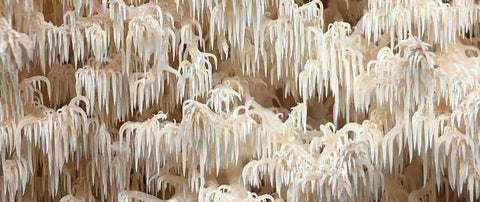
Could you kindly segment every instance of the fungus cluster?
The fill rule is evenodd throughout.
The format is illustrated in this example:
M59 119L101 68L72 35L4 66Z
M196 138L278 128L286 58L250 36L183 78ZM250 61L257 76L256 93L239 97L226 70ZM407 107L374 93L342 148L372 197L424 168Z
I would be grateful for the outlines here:
M480 201L480 3L475 0L129 0L3 0L0 6L0 201L331 201Z

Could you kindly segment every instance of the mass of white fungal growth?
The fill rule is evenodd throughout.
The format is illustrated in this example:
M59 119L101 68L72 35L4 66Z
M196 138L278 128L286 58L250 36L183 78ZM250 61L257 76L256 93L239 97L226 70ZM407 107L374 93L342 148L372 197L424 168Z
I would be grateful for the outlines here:
M164 106L168 108L172 108L171 106L175 104L176 97L170 96L166 93L172 94L175 90L175 85L166 85L170 80L174 80L180 76L178 71L167 66L162 66L157 64L151 69L145 73L139 73L139 72L129 75L129 81L130 103L130 110L138 109L139 113L143 113L144 109L148 109L150 106L157 105L162 103L167 104L172 105L170 106Z
M382 48L377 55L377 60L370 61L367 65L367 70L355 78L356 87L355 96L356 109L361 110L367 110L369 106L374 105L381 106L385 104L389 106L390 112L396 114L404 114L405 119L409 118L411 110L430 110L433 108L435 83L436 76L433 64L434 53L427 51L427 47L416 39L410 38L399 43L398 48L400 52L396 54L389 48ZM402 110L396 110L398 105L402 105ZM359 86L366 86L364 88Z
M128 88L125 86L128 85L125 78L121 73L118 66L113 65L109 65L102 67L94 67L86 65L82 68L77 70L75 73L75 80L76 82L75 87L77 96L83 95L91 101L90 109L86 109L87 111L93 111L95 107L99 110L105 111L107 115L112 114L115 119L124 119L128 110L123 107L119 107L118 105L114 105L115 108L111 109L110 107L110 103L121 103L124 105L128 105L129 101L128 96ZM96 88L96 86L102 86L102 88Z
M408 38L407 34L412 33L430 43L439 44L439 48L446 51L449 45L457 43L457 34L478 33L479 29L472 25L478 22L478 8L473 1L451 1L451 2L427 0L415 1L390 1L371 0L367 2L369 10L365 15L363 21L363 29L369 41L377 42L383 32L389 33L392 46L404 39Z
M124 1L120 0L111 0L109 4L109 12L108 12L113 24L112 27L113 41L117 50L119 50L123 43L124 33L125 26L123 22L126 20L127 16L127 6Z
M96 172L104 174L100 178L100 183L105 184L112 183L112 178L109 178L108 173L112 167L113 151L112 147L113 143L112 140L111 135L116 133L116 131L109 128L103 124L100 125L98 119L90 119L88 125L89 129L88 133L89 135L83 139L83 147L79 150L83 150L86 156L91 156L92 160L92 168L93 168L90 172L92 173L92 177L94 177ZM104 186L103 189L107 194L109 190L110 192L109 187Z
M219 113L224 111L227 113L229 113L231 109L237 106L245 95L248 94L248 90L244 94L244 87L238 76L233 78L229 77L223 78L218 78L220 81L217 80L218 84L216 84L214 88L210 91L209 99L207 101L207 105L209 105L215 112Z
M27 63L33 56L32 45L32 41L26 34L15 31L7 21L5 18L0 18L0 37L2 40L0 43L0 50L3 54L0 54L0 66L7 66L6 71L13 72L25 68L29 68Z
M2 156L0 157L3 162L5 159L5 155L14 153L14 149L19 149L20 147L20 138L16 136L14 132L15 128L15 123L11 120L5 120L0 123L0 129L1 135L0 140L1 138L0 145L0 151Z
M51 87L50 82L47 77L41 76L33 76L23 80L19 83L18 88L20 99L27 103L44 104L43 101L49 99L51 99ZM45 100L43 97L43 95L41 91L42 89L42 83L46 85L46 94L47 96Z
M477 135L479 131L478 125L480 120L479 113L478 115L480 104L480 92L476 89L464 97L459 106L455 108L451 115L451 120L452 124L460 128L463 128L465 133L476 141L480 141L480 137Z
M305 103L300 103L296 106L294 108L293 106L289 115L289 118L285 121L284 128L296 128L301 129L304 131L308 130L307 129L307 104Z
M3 196L8 195L8 200L13 201L15 198L15 193L18 191L25 192L25 188L28 180L29 180L28 163L25 159L20 159L12 159L6 160L2 162L3 181L4 187L3 192ZM3 197L2 200L7 200L7 198Z
M160 112L151 118L141 123L135 122L128 122L122 125L119 132L120 138L120 145L123 145L124 137L127 145L131 144L135 165L135 169L138 169L140 158L144 162L146 175L147 179L151 177L150 170L154 171L155 173L159 173L163 167L169 167L176 164L179 159L172 159L173 155L181 153L180 147L174 146L180 144L181 139L177 133L178 126L176 123L166 122L162 121L167 118L167 115Z
M444 135L439 138L435 150L435 161L437 163L436 172L445 172L450 186L458 190L461 194L463 191L468 192L469 199L473 200L479 196L473 196L478 194L478 190L477 186L480 181L479 176L478 168L479 157L474 152L479 148L474 144L479 140L474 140L468 135L463 133L457 129L447 126L444 130ZM437 185L441 178L437 176Z
M445 127L446 123L448 123L450 118L447 114L441 114L436 116L432 116L432 114L425 110L423 111L419 111L415 112L412 116L412 126L413 130L412 132L412 136L406 138L409 143L409 149L411 150L413 149L417 151L419 155L426 154L433 146L434 140L438 139L441 132L441 128Z
M190 60L184 60L180 62L178 71L181 75L177 82L177 88L176 97L178 103L185 99L197 99L200 97L204 97L211 90L212 82L212 73L213 69L217 66L215 55L208 53L201 52L196 48L192 48L185 51L189 52L188 53L187 57L192 59ZM213 65L210 59L211 57L214 61Z
M245 190L243 186L239 185L229 186L231 185L210 185L201 191L200 201L204 202L205 201L249 201L260 202L275 201L274 197L268 194L260 195Z
M128 14L135 16L135 14L142 13L137 17L132 17L128 24L128 29L125 43L127 72L128 72L132 50L135 55L143 63L143 71L146 71L147 65L152 58L154 62L157 62L165 57L170 48L171 49L175 50L175 45L176 40L174 31L172 29L174 26L174 20L171 14L164 12L160 6L156 4L148 3L150 4L145 4L134 9L130 9Z
M15 137L21 139L16 141L19 141L34 145L39 148L41 153L46 156L45 167L46 174L51 177L48 181L48 188L53 196L58 189L60 177L63 174L62 171L63 166L79 147L78 142L82 137L86 135L87 114L78 106L81 101L88 105L86 98L78 97L71 100L70 104L63 107L56 111L40 105L33 108L29 115L22 118L15 129ZM34 166L33 162L38 161L33 157L37 154L33 153L32 148L28 148L26 160L30 166ZM22 156L19 149L17 149L17 156ZM77 163L80 159L80 154L77 154ZM31 174L33 175L33 168L30 167ZM84 131L80 133L74 131ZM17 145L19 148L21 145Z
M248 182L253 186L260 186L260 180L264 180L272 186L276 187L277 193L281 193L282 185L290 185L287 191L291 200L340 200L343 198L356 198L354 190L363 190L364 194L372 190L378 190L382 182L382 178L372 163L374 160L373 155L376 148L376 142L372 139L378 137L379 131L369 127L376 126L367 123L363 126L353 125L348 125L336 132L333 125L323 125L316 135L314 135L309 144L304 144L300 142L284 143L277 154L272 158L265 158L258 161L252 161L245 166L242 175L243 179ZM342 141L332 144L331 141L337 141L339 135ZM348 134L357 129L359 129L357 134ZM368 158L358 161L357 159ZM362 167L362 169L355 169L358 167ZM371 186L363 188L366 185Z
M270 130L265 122L269 122L264 114L260 110L258 104L252 100L246 101L245 105L238 106L230 113L223 113L215 114L207 105L191 100L185 103L183 112L185 118L179 126L179 133L183 136L182 149L182 161L184 169L187 167L196 169L199 165L200 176L206 173L214 173L218 174L221 166L236 165L244 159L254 156L271 156L276 147L275 141L269 134L281 132L278 130ZM247 146L253 148L248 151L244 150ZM236 147L239 145L246 145L243 147Z
M323 14L323 7L320 1L313 1L300 7L292 1L281 2L279 9L275 11L276 19L272 19L272 14L266 15L264 24L260 27L259 36L254 36L253 40L255 49L254 61L259 64L252 63L256 66L262 65L267 66L268 62L277 67L271 70L276 73L271 72L271 77L277 80L290 75L296 79L300 71L300 69L308 58L317 57L323 50L321 46L324 23L322 16Z
M94 0L85 0L87 1L79 0L64 0L61 2L63 5L63 7L69 9L74 10L78 13L76 14L81 14L82 10L83 7L88 15L90 16L92 15L96 5L93 4L96 3Z
M480 3L474 0L241 0L6 0L0 2L0 195L0 201L354 201L476 201L480 199L480 115L480 42Z
M88 47L92 47L93 54L98 62L102 62L105 60L107 52L108 45L107 34L102 28L100 25L96 24L92 25L94 26L88 27L85 31L86 39Z
M464 44L458 44L458 45L449 47L449 52L459 53L453 56L443 53L437 51L435 59L438 61L438 67L436 70L438 77L438 86L436 91L441 92L441 96L437 97L437 103L441 97L445 98L447 104L453 108L451 109L456 109L465 96L470 92L476 89L478 85L478 79L479 75L475 69L478 67L480 61L478 59L478 50L476 47Z
M249 34L257 35L260 28L263 15L267 6L271 2L265 1L244 1L240 2L234 1L228 1L224 0L215 5L211 3L207 4L211 12L210 23L210 39L212 42L216 35L225 33L225 38L230 42L232 46L243 48L244 46L245 39ZM258 32L251 33L247 32L252 29Z
M346 23L335 23L329 25L328 30L323 36L321 45L318 50L317 59L306 61L304 69L300 73L296 80L298 83L300 94L303 98L304 102L312 97L317 96L320 101L324 99L322 95L327 95L331 92L335 99L333 111L334 121L337 121L341 114L346 120L350 120L350 112L352 100L354 77L363 70L363 58L360 52L349 46L347 41L354 40L347 38L351 31L350 25Z

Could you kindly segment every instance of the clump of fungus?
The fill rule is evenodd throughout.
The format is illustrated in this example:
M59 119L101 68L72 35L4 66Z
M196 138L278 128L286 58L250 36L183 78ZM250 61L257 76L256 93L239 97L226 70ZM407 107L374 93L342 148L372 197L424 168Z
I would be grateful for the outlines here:
M480 4L473 0L331 0L5 0L0 3L0 174L0 201L311 201L480 201Z

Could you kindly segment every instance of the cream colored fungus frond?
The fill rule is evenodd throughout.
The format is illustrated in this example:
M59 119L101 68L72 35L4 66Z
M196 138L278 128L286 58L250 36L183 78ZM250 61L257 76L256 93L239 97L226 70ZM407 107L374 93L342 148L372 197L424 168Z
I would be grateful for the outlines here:
M0 50L3 54L0 54L0 65L8 67L9 68L4 68L10 72L13 72L19 69L28 68L28 62L33 56L32 45L32 41L26 34L15 31L8 22L4 18L0 18L0 37L2 40L0 43Z
M476 201L480 199L480 115L480 42L480 4L473 0L183 0L5 0L0 2L0 195L0 201L354 201Z

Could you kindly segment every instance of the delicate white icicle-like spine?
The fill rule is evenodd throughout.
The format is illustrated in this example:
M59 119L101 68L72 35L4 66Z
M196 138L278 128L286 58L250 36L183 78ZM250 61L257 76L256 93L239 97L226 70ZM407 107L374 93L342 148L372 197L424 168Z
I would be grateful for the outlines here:
M93 25L93 26L86 28L85 33L88 45L90 46L93 51L96 60L100 63L104 61L106 59L108 50L108 45L107 34L100 25L96 24Z

